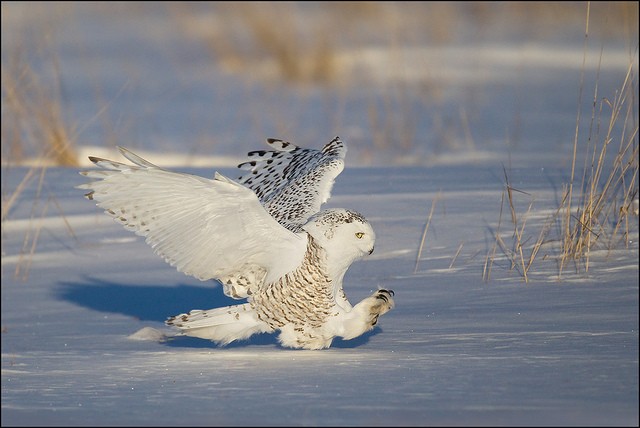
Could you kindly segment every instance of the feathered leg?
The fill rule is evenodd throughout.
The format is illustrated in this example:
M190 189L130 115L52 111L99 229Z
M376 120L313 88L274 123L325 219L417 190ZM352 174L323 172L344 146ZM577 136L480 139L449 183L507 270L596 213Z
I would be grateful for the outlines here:
M390 310L394 307L393 290L380 289L354 306L352 310L345 315L341 331L338 335L347 340L355 338L372 329L377 323L378 318Z
M274 330L266 323L258 319L257 315L248 302L243 304L208 310L193 310L188 313L174 316L167 319L166 324L180 329L182 334L211 340L223 345L238 340L246 339L257 333L270 333Z

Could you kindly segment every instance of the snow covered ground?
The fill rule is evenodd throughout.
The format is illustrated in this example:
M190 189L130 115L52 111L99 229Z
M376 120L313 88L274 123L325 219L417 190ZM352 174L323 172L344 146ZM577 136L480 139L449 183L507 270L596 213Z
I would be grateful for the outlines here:
M608 40L599 74L592 56L582 69L582 42L579 31L567 42L505 43L437 50L411 49L401 52L407 65L437 58L443 66L429 75L437 82L448 79L437 103L415 101L415 84L395 110L384 103L394 73L375 74L370 87L345 94L317 89L266 88L204 65L199 44L171 37L160 27L162 16L139 21L140 15L103 15L81 9L57 31L66 99L73 117L86 125L79 134L79 152L120 159L102 139L115 138L116 143L143 153L153 163L211 178L214 170L235 178L234 165L247 150L262 149L265 137L284 137L302 146L320 147L337 133L349 146L346 170L339 176L327 206L357 209L371 221L377 233L376 252L350 267L344 286L350 301L358 301L379 287L394 289L396 306L371 333L351 341L336 341L328 351L299 351L280 348L272 335L262 335L222 348L200 339L152 340L168 316L196 308L211 308L232 303L219 286L181 275L155 255L143 240L122 229L73 187L85 181L75 168L50 167L44 170L2 163L2 425L96 426L305 425L356 426L401 425L638 425L638 351L638 217L631 214L629 239L607 249L603 239L592 252L588 273L580 263L558 272L557 225L553 227L525 280L498 249L488 281L482 275L499 225L504 240L511 245L513 228L506 210L499 222L506 170L520 220L526 219L526 254L557 208L569 176L581 70L585 70L583 129L588 126L594 87L598 85L599 96L613 99L630 63L624 47ZM385 61L383 52L364 51L345 60L354 70ZM109 100L109 126L102 128L93 120L97 91ZM372 105L391 118L386 129L372 119ZM376 130L399 140L375 146ZM6 37L3 2L3 66L11 37ZM400 131L410 124L412 138L403 145ZM419 259L422 235L428 220L429 226ZM175 153L193 154L192 158L176 158ZM637 49L633 62L637 79Z
M29 223L31 189L25 190L12 218L4 224L2 299L2 425L44 424L49 425L423 425L634 425L638 416L638 250L636 229L631 248L596 257L588 275L567 274L563 281L555 280L555 261L540 261L528 285L502 261L495 264L491 281L482 282L483 262L493 243L489 230L496 226L503 184L494 167L463 166L424 168L359 168L347 170L338 178L330 205L353 208L367 214L378 234L375 254L352 266L345 279L348 296L357 302L381 285L396 290L396 308L382 318L377 329L362 338L340 342L326 351L293 351L279 348L272 336L265 335L223 349L199 339L179 338L163 343L133 340L127 337L145 327L162 330L165 317L191 309L228 305L220 287L183 276L156 257L144 242L125 231L72 188L83 180L75 171L55 168L47 172L46 194L56 195L45 218ZM563 171L541 171L537 168L513 171L512 179L528 182L527 190L538 195L538 210L552 209L556 196L546 188L561 178ZM40 229L40 238L25 281L13 278L26 232ZM433 199L438 198L418 270L414 273L417 247ZM194 170L196 174L209 175L210 170Z

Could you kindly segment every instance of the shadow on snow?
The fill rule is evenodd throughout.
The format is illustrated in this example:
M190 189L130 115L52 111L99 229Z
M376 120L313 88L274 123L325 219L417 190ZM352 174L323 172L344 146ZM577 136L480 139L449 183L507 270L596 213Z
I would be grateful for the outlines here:
M235 300L224 295L221 287L182 285L173 286L151 285L126 285L87 277L86 282L60 282L56 292L57 297L83 307L102 312L123 314L142 321L164 322L168 317L196 309L208 309L244 303L244 300ZM183 336L177 336L167 341L165 345L173 347L206 348L214 347L225 348L233 348L251 345L264 345L279 346L276 338L277 334L257 334L246 340L232 343L224 347L220 347L208 340ZM353 348L366 344L371 336L382 331L376 326L373 330L357 338L347 341L335 338L331 346L333 348Z

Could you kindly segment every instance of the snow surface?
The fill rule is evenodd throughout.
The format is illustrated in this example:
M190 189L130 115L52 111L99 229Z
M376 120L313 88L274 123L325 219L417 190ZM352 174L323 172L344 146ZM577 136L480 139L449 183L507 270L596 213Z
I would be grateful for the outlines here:
M80 10L59 33L67 101L80 123L94 115L91 78L102 83L107 94L116 94L131 74L137 76L131 90L112 100L113 131L134 137L117 143L139 151L153 163L211 178L215 169L230 177L238 176L233 166L247 150L264 148L262 138L287 136L300 145L319 147L338 133L349 146L346 169L337 179L328 206L359 210L372 222L377 235L376 252L351 267L345 278L345 292L355 303L379 287L394 289L396 307L382 317L374 331L352 341L336 341L329 350L305 351L282 349L271 334L221 348L196 338L164 339L166 317L197 308L206 309L235 303L215 284L184 276L158 258L143 241L109 219L74 187L84 181L76 169L52 167L42 171L24 166L2 166L3 207L15 190L20 189L2 228L2 425L95 426L307 425L342 426L416 425L638 425L638 217L631 216L629 240L609 249L600 244L593 250L588 274L582 264L570 265L558 277L557 225L536 259L527 283L498 249L489 281L482 280L485 261L494 244L506 174L517 191L514 196L520 219L526 218L527 252L558 206L564 184L568 183L580 77L582 43L568 44L501 45L426 53L444 62L438 78L451 79L439 105L409 104L417 141L398 155L401 146L369 147L368 97L357 91L353 98L282 88L282 94L239 83L241 79L204 67L198 46L171 38L157 25L139 25L138 15L124 16L109 29L109 17ZM428 116L440 113L444 121L460 122L459 105L466 106L474 145L429 147L440 135ZM599 96L612 97L626 74L625 48L608 47L603 52L610 59L598 74ZM80 136L80 152L121 159L101 141L108 132L91 123ZM584 105L591 103L598 61L587 63ZM364 49L353 69L384 59L384 54ZM504 242L513 243L512 229L505 211L501 228ZM216 144L191 150L199 137L216 134ZM423 51L407 50L407 61L424 61ZM416 263L423 231L434 205L420 259ZM274 124L280 116L293 118L282 128ZM330 114L317 105L335 105L343 106ZM388 82L395 77L382 73L371 80ZM184 58L192 58L177 72L172 68ZM174 157L175 153L195 154L192 159ZM488 64L476 64L486 55L494 59ZM3 60L7 43L3 21ZM274 99L284 97L275 114ZM80 51L96 61L77 58ZM140 36L153 27L153 36Z
M589 275L567 273L563 281L556 281L555 261L539 261L527 285L504 261L496 262L490 282L482 282L483 262L493 243L489 229L496 227L503 184L495 167L462 166L423 168L358 168L345 170L337 181L329 206L350 207L368 215L378 235L375 254L353 265L344 281L351 301L359 301L381 285L395 290L396 308L381 318L379 326L371 333L351 341L339 341L325 351L295 351L280 348L270 334L222 349L200 339L180 338L164 342L131 339L153 339L142 328L162 330L165 317L190 309L217 307L231 303L218 286L181 275L154 255L142 240L132 236L82 197L73 186L83 181L76 171L56 168L47 171L45 192L56 197L42 223L38 245L25 282L13 277L26 231L36 228L29 221L31 188L25 191L11 219L4 224L2 295L2 425L11 425L415 425L634 425L638 416L638 257L637 230L631 248L594 258ZM552 208L557 196L546 188L561 179L563 171L544 171L536 168L512 171L512 179L526 182L540 209ZM433 199L438 199L417 273L413 274L418 244ZM22 171L16 169L8 178L11 188ZM208 176L211 171L197 169L195 173Z

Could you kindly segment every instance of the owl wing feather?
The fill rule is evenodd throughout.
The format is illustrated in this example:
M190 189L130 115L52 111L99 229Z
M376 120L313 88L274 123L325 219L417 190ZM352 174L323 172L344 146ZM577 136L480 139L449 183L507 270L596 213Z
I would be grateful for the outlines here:
M98 206L129 230L145 238L157 254L179 271L203 280L234 277L240 273L254 271L262 277L253 279L246 290L233 297L246 297L247 291L270 275L277 278L300 264L306 245L306 239L281 226L263 207L252 190L217 173L213 180L193 175L168 171L156 166L123 148L118 149L134 166L95 157L89 159L102 169L80 172L94 180L77 188L92 190L85 196L96 201Z
M301 148L291 143L276 139L268 139L267 144L274 150L263 150L248 152L250 160L237 166L250 172L238 178L238 182L254 191L262 204L272 217L289 230L299 232L310 217L320 211L320 206L329 199L335 178L343 171L346 146L337 136L320 150Z

